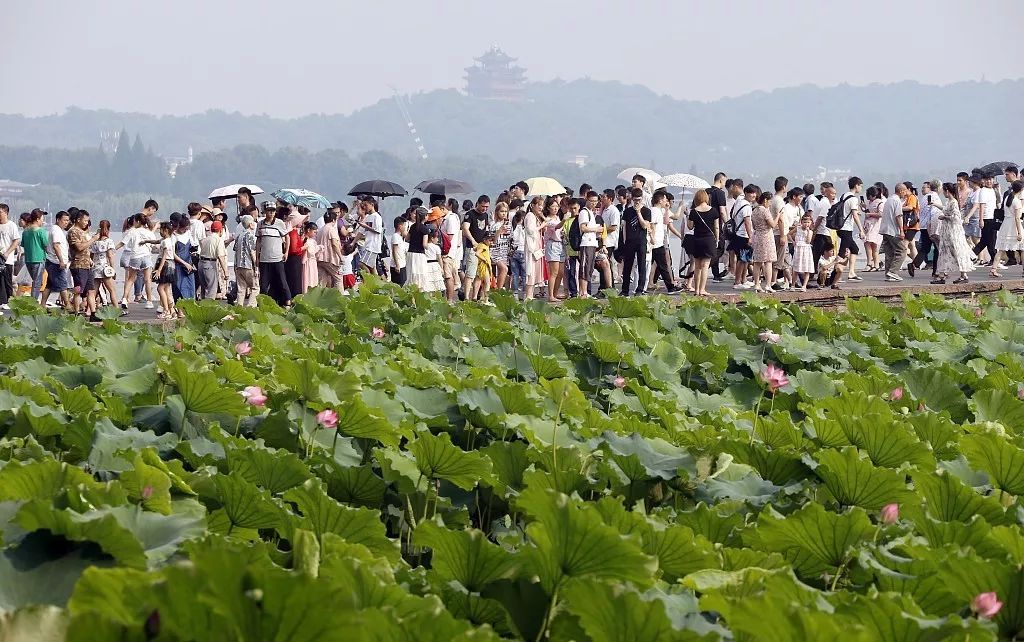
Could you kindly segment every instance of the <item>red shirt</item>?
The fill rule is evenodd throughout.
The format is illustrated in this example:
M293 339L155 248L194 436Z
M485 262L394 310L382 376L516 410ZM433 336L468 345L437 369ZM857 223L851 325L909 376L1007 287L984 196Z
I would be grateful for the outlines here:
M288 232L289 244L289 256L293 255L300 256L303 254L303 244L297 229L294 228Z

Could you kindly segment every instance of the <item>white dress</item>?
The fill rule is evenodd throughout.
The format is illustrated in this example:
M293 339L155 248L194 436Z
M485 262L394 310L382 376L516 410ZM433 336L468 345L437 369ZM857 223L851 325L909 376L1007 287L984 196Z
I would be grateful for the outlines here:
M440 265L441 255L441 249L437 244L429 243L424 248L423 256L426 258L426 269L424 277L421 283L418 283L423 291L432 292L445 290L445 285Z
M1010 207L1005 210L1005 216L998 231L995 246L997 250L1010 252L1024 250L1024 241L1017 236L1017 229L1013 219L1020 220L1021 214L1022 201L1020 197L1015 197L1011 202Z

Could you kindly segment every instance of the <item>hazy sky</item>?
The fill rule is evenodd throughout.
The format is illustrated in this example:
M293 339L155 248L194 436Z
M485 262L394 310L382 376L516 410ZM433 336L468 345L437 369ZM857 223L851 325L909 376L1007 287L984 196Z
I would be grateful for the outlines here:
M463 85L463 68L494 43L519 60L531 80L591 78L637 83L678 98L707 100L805 83L828 85L916 80L934 85L979 78L994 80L1024 76L1024 2L1013 0L966 2L962 0L779 0L771 3L761 0L518 0L514 2L394 0L245 0L6 0L0 43L0 113L50 114L71 106L164 114L196 113L211 108L288 117L314 113L347 113L391 95L390 85L405 93Z

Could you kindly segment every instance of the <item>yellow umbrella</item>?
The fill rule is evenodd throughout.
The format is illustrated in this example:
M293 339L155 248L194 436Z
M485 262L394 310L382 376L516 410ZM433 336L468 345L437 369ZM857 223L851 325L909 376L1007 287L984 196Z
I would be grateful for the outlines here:
M549 196L560 195L566 193L565 187L558 181L552 178L546 177L535 177L524 180L529 187L528 196Z

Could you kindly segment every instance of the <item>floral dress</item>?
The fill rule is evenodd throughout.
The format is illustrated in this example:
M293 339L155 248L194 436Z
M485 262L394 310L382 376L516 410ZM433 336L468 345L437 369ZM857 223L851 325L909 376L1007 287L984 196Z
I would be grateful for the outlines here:
M753 254L751 259L753 263L774 262L778 259L773 228L769 226L769 210L761 204L753 209L751 217L751 222L753 229L753 236L751 244Z
M868 206L868 212L864 223L865 243L873 243L879 246L882 242L882 237L880 233L880 225L882 210L885 200L880 198L872 201Z
M974 255L966 239L962 217L957 200L953 198L949 198L943 212L939 217L939 224L937 229L939 238L936 273L942 275L973 271L974 267L973 259Z

